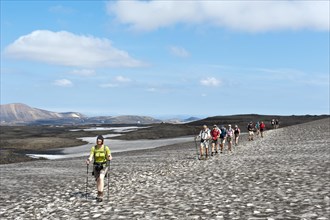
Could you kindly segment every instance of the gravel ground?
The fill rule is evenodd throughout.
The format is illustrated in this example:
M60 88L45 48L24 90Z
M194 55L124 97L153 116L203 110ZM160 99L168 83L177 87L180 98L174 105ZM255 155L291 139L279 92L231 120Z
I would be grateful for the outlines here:
M95 203L96 192L94 179L88 174L87 198L86 194L86 166L83 158L49 161L38 161L0 165L1 176L0 219L200 219L248 219L252 220L291 219L329 219L330 213L330 118L323 120L267 131L263 139L259 137L250 142L245 140L232 152L215 156L205 161L196 161L196 151L194 142L158 148L150 150L136 151L115 154L111 163L110 184L110 191L105 191L105 202Z

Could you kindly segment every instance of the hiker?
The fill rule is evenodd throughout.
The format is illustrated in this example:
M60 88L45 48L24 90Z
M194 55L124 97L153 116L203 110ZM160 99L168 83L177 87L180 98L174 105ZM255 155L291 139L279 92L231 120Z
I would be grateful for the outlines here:
M91 148L89 158L85 161L88 166L92 160L93 159L94 159L93 166L93 170L92 175L94 176L97 183L97 201L99 202L103 201L103 199L104 179L108 171L107 162L108 161L112 160L111 152L109 148L109 147L104 145L104 139L102 135L98 135L96 142L96 145Z
M239 130L238 125L235 125L234 131L235 141L235 146L239 145L238 144L238 141L240 133L240 128Z
M211 130L212 142L212 151L211 156L214 156L212 155L218 154L218 142L220 135L220 131L218 127L216 126L218 125L214 125L212 131Z
M248 124L247 129L249 133L248 139L249 141L253 141L254 135L254 131L253 122L252 121Z
M262 121L261 120L260 127L260 132L262 139L264 137L265 123Z
M271 124L274 130L275 127L275 119L273 119L271 120Z
M209 139L211 138L210 129L205 125L203 125L203 129L202 129L197 137L199 137L201 138L200 149L200 160L203 159L204 153L204 147L205 149L205 159L207 159L208 155Z
M278 129L279 127L279 120L277 118L275 121L275 129Z
M223 153L223 150L226 139L227 133L226 129L222 124L220 131L220 153Z
M234 131L229 123L227 133L227 139L228 151L231 152L232 142L233 137L234 133Z
M255 125L256 136L259 136L260 132L260 124L258 120Z

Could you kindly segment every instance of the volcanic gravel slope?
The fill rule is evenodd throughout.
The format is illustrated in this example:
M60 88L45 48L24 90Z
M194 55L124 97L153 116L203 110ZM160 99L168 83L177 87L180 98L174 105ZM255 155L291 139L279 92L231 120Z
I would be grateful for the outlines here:
M263 139L259 137L250 142L242 141L231 154L227 152L205 161L196 161L196 150L194 142L178 145L169 146L146 151L138 151L115 154L111 165L109 201L105 190L105 202L95 203L96 192L92 175L88 175L88 191L86 200L86 181L87 171L84 158L52 161L37 161L4 165L0 166L1 178L0 219L7 219L251 219L330 219L330 158L329 154L330 130L330 118L304 124L268 131Z

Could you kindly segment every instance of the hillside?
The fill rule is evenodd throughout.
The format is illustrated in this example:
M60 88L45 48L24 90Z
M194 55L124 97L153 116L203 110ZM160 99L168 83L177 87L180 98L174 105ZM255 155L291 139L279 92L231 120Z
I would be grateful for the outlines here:
M146 116L127 115L117 116L104 116L88 117L80 113L76 112L67 112L61 113L49 111L31 107L25 104L17 103L12 104L0 105L1 116L0 117L0 124L3 125L72 125L95 124L149 124L160 123L161 120Z
M31 107L27 105L19 103L14 103L12 104L0 105L0 118L1 124L22 124L34 122L41 120L54 120L69 119L78 120L86 116L76 112L72 112L58 113Z

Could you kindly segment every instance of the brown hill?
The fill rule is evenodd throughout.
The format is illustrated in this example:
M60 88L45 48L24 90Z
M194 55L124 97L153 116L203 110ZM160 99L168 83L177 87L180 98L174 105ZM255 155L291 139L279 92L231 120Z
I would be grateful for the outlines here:
M36 108L31 107L27 105L19 103L14 103L10 104L0 105L0 120L1 124L22 124L40 120L61 119L79 119L85 116L82 115L82 114L74 112L60 113L48 111Z

